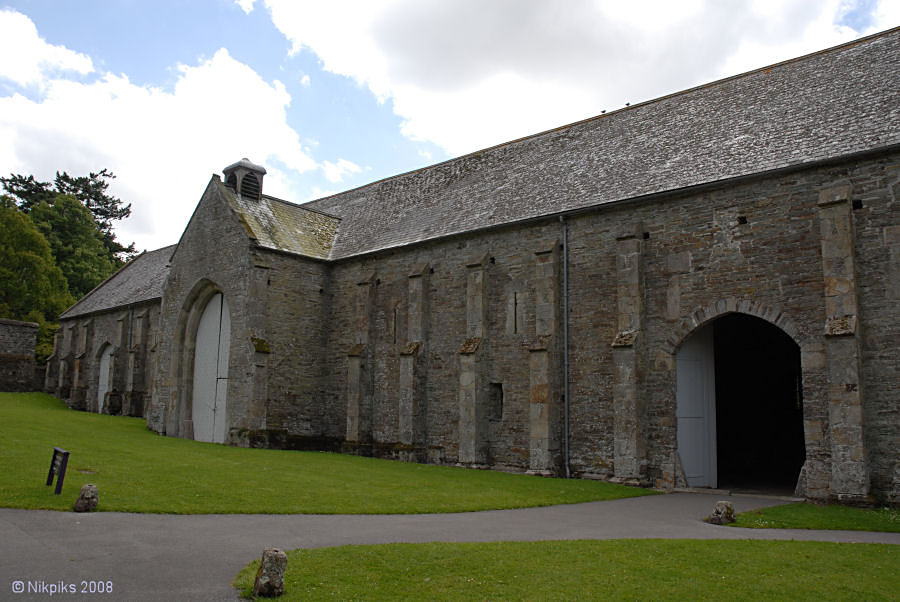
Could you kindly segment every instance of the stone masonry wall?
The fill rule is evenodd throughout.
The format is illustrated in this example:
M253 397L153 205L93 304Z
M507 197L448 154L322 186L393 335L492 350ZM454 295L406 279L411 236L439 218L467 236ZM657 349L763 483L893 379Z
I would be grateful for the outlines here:
M739 312L763 318L785 331L801 348L807 458L797 490L813 497L861 497L867 485L845 471L868 471L875 496L897 495L898 404L896 279L898 270L897 155L794 172L695 193L602 208L569 217L570 462L574 474L671 486L683 484L678 465L674 358L681 341L700 326L726 313ZM461 389L475 381L474 438L487 436L484 464L526 471L537 449L529 442L536 425L528 418L533 396L529 351L536 344L535 307L539 292L533 266L536 251L560 243L560 223L547 220L412 246L337 263L328 295L331 299L324 431L338 439L346 433L348 391L356 392L363 431L353 437L351 449L389 456L448 463L460 461L461 424ZM846 382L841 359L826 345L828 269L824 259L820 192L849 184L848 208L856 259L854 271L859 300L861 382ZM411 446L400 441L402 363L408 340L410 275L428 265L428 321L419 347L426 435ZM462 349L470 336L473 297L468 281L474 268L483 271L485 331L475 346L473 368ZM836 464L846 445L834 438L862 423L866 440ZM850 401L836 401L834 391L860 387L862 417ZM562 388L556 382L549 410L559 412ZM478 410L478 404L490 405L502 391L502 411ZM561 437L561 419L554 415L555 440ZM616 261L638 262L632 270ZM634 350L617 357L616 349Z
M26 392L36 390L35 376L35 352L38 328L38 324L14 320L0 319L0 391L17 392Z
M208 186L174 253L160 308L160 325L156 350L156 370L154 376L153 395L147 418L150 429L172 436L192 436L191 392L193 369L193 347L198 321L209 299L218 292L222 293L230 309L231 331L227 393L227 423L232 430L263 428L265 423L265 399L254 395L254 378L257 353L253 339L266 339L266 297L257 293L265 287L268 271L264 265L257 265L246 229L224 200L224 186L216 177Z
M112 347L108 390L102 404L102 413L142 417L149 402L152 388L152 374L156 333L158 325L159 302L148 302L62 321L57 334L54 354L49 358L43 390L65 400L71 408L93 412L100 412L101 405L98 395L100 376L100 357L108 347Z
M864 402L862 420L864 425L872 491L881 498L900 503L900 392L900 317L897 312L900 305L900 157L892 155L879 162L853 164L849 179L855 240L855 255L861 338L861 383Z
M470 353L474 356L472 373L475 404L472 428L488 443L478 459L468 462L524 470L530 467L530 349L538 340L535 317L537 268L536 253L555 248L559 239L559 225L549 225L497 232L492 235L435 242L335 266L330 292L333 296L329 327L326 409L330 436L344 438L349 365L353 352L364 357L362 371L363 406L369 423L368 431L356 441L366 453L444 463L459 463L460 427L460 367ZM416 441L404 442L400 430L401 364L406 356L419 358L416 378L423 433ZM410 313L418 313L422 300L411 299L412 281L421 278L426 282L421 326L416 327L422 334L411 336ZM467 284L472 269L481 272L478 299L473 299ZM478 334L470 332L471 311L483 312L483 326ZM366 306L354 302L361 287L372 287L372 302ZM365 323L369 334L364 350L357 349L360 323ZM463 350L468 340L478 339L476 350ZM553 441L558 441L559 421L553 420ZM551 392L554 410L559 401L559 391Z
M239 434L239 444L298 449L340 449L339 439L328 435L324 426L324 353L327 327L328 267L326 263L272 252L255 251L254 270L264 270L265 278L258 278L256 290L251 293L252 303L258 307L264 298L265 330L253 339L253 375L254 397L265 401L265 422L256 429L249 429Z
M764 319L784 331L800 348L806 459L796 487L799 494L852 501L898 497L898 337L897 302L900 271L900 223L898 209L900 156L896 153L760 177L646 200L599 207L572 215L483 230L330 263L257 249L213 182L201 201L174 258L160 309L154 396L147 424L160 432L183 437L189 415L192 331L208 297L221 290L231 307L232 330L228 396L230 444L329 449L408 460L553 474L565 473L562 303L569 303L569 470L576 476L671 487L685 485L677 448L675 360L680 344L694 331L731 312ZM99 316L62 325L58 341L57 388L88 404L96 377L89 366L106 342L121 345L120 316ZM564 261L568 263L568 297L562 287Z

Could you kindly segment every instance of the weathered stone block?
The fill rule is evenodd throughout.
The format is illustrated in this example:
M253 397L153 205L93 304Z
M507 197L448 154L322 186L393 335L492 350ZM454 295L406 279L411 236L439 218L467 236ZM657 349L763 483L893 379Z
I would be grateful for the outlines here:
M281 596L284 592L284 577L287 566L287 555L278 548L266 548L263 552L260 563L254 582L253 595L270 598Z
M718 525L723 525L730 524L735 522L735 515L733 503L728 501L716 501L713 512L707 519L707 522Z
M89 512L96 510L99 501L98 496L98 490L95 484L84 484L81 489L79 496L74 503L73 510L80 513Z

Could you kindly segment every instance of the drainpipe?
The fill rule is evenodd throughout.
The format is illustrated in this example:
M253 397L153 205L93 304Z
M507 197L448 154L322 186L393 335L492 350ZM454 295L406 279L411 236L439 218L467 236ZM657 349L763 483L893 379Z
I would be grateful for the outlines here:
M569 353L568 330L568 227L565 216L560 215L562 246L563 264L562 268L563 274L563 318L562 322L563 332L563 376L564 388L563 392L564 410L564 465L566 478L571 478L569 460Z

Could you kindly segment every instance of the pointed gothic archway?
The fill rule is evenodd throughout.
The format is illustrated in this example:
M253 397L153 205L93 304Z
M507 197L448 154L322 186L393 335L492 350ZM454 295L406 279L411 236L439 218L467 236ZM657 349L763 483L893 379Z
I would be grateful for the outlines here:
M230 312L227 302L221 293L216 293L207 302L198 322L194 350L191 413L194 440L224 443L227 430L227 398L228 368L230 345Z
M799 346L783 331L765 320L746 314L730 313L709 322L687 337L676 354L678 447L688 486L788 492L794 490L805 456L803 428Z

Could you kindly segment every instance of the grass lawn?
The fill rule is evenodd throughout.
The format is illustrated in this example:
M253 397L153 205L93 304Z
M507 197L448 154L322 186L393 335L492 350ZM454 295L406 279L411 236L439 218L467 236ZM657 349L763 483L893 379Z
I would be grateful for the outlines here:
M753 528L777 528L874 531L889 532L900 532L900 509L883 508L874 510L854 508L836 505L819 505L807 503L795 503L741 513L736 516L736 522L730 526Z
M470 600L541 600L564 599L602 600L725 599L895 600L900 587L900 546L873 544L842 544L815 542L771 541L617 540L609 541L523 542L460 544L399 544L337 547L289 552L283 600L357 599ZM257 560L241 572L233 583L249 597L258 564Z
M345 513L349 514L454 512L529 507L622 498L654 493L646 490L584 480L555 479L381 460L337 454L238 448L160 436L147 430L144 420L71 411L60 401L48 395L0 393L0 507L70 510L83 483L95 483L99 491L99 510L158 513ZM62 494L57 497L45 483L54 446L71 451Z

